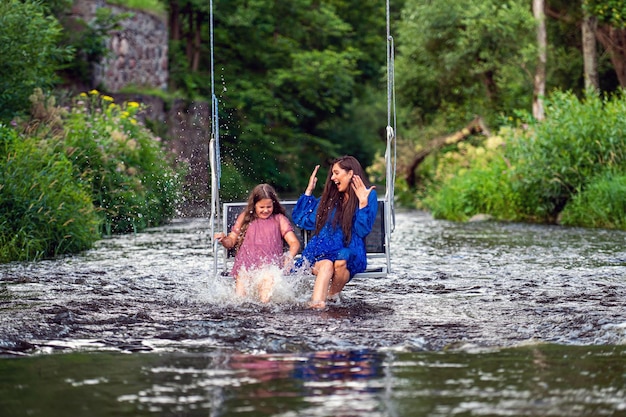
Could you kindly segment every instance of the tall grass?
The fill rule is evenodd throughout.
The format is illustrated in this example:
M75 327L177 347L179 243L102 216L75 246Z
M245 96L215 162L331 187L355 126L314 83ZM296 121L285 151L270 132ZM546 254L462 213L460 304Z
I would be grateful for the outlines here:
M88 190L74 179L72 163L62 154L56 153L46 142L35 138L19 136L15 130L4 126L0 126L0 214L0 263L16 260L35 260L83 250L90 248L99 237L100 220L96 213Z
M616 174L609 171L606 171L591 180L585 189L575 195L561 214L561 223L565 225L626 230L626 172Z

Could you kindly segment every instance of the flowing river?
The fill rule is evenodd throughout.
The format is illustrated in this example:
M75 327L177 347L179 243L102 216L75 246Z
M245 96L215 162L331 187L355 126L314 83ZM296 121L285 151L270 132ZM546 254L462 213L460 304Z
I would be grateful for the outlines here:
M392 271L387 277L355 279L345 287L342 301L319 312L305 308L313 286L309 277L287 276L280 281L269 305L235 298L232 279L214 275L209 225L207 219L178 219L167 225L141 233L101 240L94 249L79 255L49 261L0 265L0 416L92 417L195 416L558 416L626 416L626 232L504 223L455 223L436 220L421 211L398 212L391 242Z

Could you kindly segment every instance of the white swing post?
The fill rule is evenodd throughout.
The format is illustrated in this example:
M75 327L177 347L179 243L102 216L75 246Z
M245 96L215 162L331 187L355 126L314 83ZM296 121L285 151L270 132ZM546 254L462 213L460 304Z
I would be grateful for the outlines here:
M215 233L215 224L220 225L220 200L219 195L221 171L221 165L219 147L219 130L218 101L215 92L214 67L214 46L213 17L213 1L210 0L210 63L211 85L211 137L209 143L209 163L211 174L211 180L210 191L211 197L210 230L210 239L212 239ZM219 241L213 240L213 276L217 275L218 271L218 252Z
M395 57L394 50L394 43L390 28L390 1L386 0L386 43L387 49L386 53L387 63L387 116L386 141L385 164L386 169L385 212L385 243L387 255L387 271L391 272L391 266L389 253L390 247L390 235L395 229L395 215L394 200L396 168L396 122L394 68Z

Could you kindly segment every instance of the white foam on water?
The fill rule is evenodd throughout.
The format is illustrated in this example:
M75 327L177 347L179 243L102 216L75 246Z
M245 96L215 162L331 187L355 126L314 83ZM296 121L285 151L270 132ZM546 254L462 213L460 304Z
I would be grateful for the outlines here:
M285 274L282 269L274 265L269 265L249 271L241 270L242 275L250 275L245 284L246 296L238 296L235 291L235 279L231 276L215 275L211 274L203 278L179 283L178 291L173 297L177 302L197 304L208 304L220 306L248 303L261 303L259 290L264 281L268 280L272 283L271 287L269 304L294 305L301 304L307 301L312 290L312 280L310 275L297 272L292 274Z

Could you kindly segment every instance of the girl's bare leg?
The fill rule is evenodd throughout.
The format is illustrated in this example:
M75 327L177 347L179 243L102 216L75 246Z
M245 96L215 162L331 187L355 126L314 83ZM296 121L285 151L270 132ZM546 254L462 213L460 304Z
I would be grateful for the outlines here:
M333 276L334 271L333 262L328 260L317 261L314 266L313 271L316 276L312 297L309 306L312 308L322 309L326 307L326 300L328 293L330 282Z
M332 297L340 293L346 284L349 280L350 276L349 270L347 268L347 261L344 260L334 261L334 273L330 285L328 296Z
M242 276L238 276L237 278L236 276L235 291L237 296L240 297L246 297L247 293L247 278Z
M259 279L258 288L259 297L261 302L265 303L269 302L273 292L274 278L272 274L266 273Z

